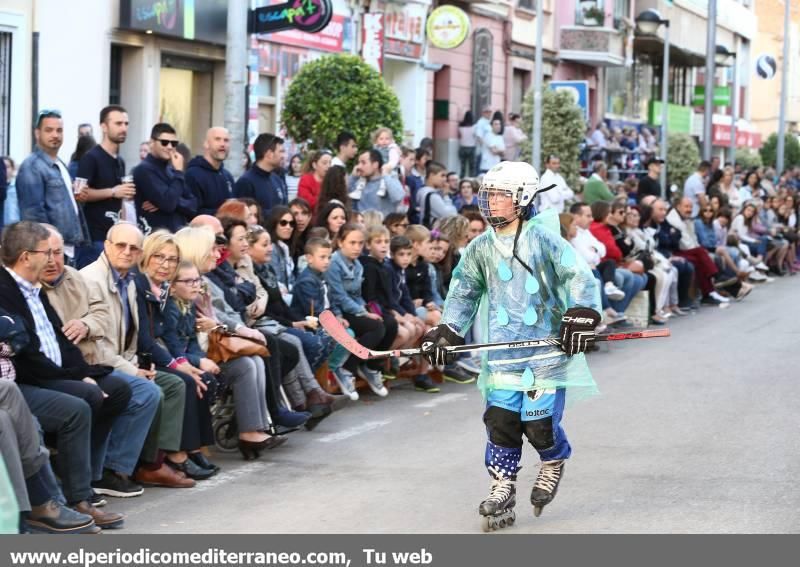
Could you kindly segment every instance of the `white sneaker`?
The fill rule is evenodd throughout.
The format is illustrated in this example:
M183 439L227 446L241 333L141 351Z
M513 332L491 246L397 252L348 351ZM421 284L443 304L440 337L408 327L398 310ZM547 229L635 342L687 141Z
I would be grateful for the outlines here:
M611 300L615 301L619 301L625 298L625 292L617 287L613 282L607 282L604 286L604 290L607 297Z
M762 271L767 272L768 272L769 269L762 261L755 265L755 268Z
M356 401L359 399L359 395L356 390L355 385L355 380L352 374L344 368L340 368L333 371L334 377L343 395L348 396L352 401Z
M722 295L715 291L711 291L713 292L710 292L709 296L722 303L729 303L730 299Z
M367 367L366 364L360 364L357 372L358 376L365 380L372 391L377 395L381 397L386 397L388 394L388 390L383 384L383 377L381 372L373 370Z
M749 279L754 282L766 282L767 280L767 276L758 271L753 271L753 272L749 274L748 279Z

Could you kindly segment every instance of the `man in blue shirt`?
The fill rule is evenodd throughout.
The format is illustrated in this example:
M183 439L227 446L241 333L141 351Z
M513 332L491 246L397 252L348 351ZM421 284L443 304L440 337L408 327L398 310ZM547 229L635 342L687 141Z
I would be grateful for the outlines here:
M272 134L265 133L258 136L254 143L255 162L252 167L239 178L234 186L234 198L254 198L262 208L263 217L267 217L271 209L277 205L288 205L288 191L281 167L285 156L284 143L283 139Z

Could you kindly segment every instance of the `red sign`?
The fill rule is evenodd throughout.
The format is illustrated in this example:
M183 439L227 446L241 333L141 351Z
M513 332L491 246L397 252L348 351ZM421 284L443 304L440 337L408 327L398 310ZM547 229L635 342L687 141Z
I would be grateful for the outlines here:
M760 133L751 131L744 131L737 128L736 137L736 143L737 147L746 147L756 149L762 147L762 137ZM731 125L714 124L712 127L712 145L719 146L729 146L731 137Z
M385 12L384 20L385 52L410 58L419 59L422 54L425 37L425 29L427 12L429 3L406 2L402 3L387 2L383 0L373 0L370 6L370 10Z
M383 14L381 13L370 12L362 15L363 26L362 57L366 63L375 68L378 72L382 72L383 60L384 37Z
M263 37L272 42L309 48L322 51L335 52L341 52L343 48L343 44L345 17L341 15L334 14L329 24L319 32L315 33L309 33L298 30L289 30L273 33Z

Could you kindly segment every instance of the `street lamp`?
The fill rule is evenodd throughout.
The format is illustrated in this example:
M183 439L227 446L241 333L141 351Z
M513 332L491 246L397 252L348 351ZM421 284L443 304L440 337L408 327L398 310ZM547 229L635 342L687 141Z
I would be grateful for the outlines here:
M725 46L717 45L715 51L715 61L717 65L722 66L728 65L729 61L732 61L733 73L731 101L731 123L730 146L731 156L730 160L733 166L735 166L737 145L736 140L737 108L737 103L738 87L737 83L738 75L738 68L737 55L735 51L729 51Z
M668 94L669 64L669 32L670 20L662 18L659 12L654 9L649 9L640 13L635 20L637 30L640 34L654 36L661 25L665 27L662 69L661 118L661 158L664 162L661 169L660 181L662 198L666 198L666 179L667 169L666 165L667 151Z

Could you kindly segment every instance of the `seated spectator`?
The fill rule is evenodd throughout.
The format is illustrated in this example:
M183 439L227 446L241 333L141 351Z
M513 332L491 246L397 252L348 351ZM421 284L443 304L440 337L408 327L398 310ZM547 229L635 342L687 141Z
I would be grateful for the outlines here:
M321 185L330 167L332 157L330 152L319 150L310 153L303 167L303 175L299 180L297 196L308 202L313 212L317 212L317 204L321 191Z
M142 251L143 235L136 226L129 223L121 223L110 228L104 251L97 260L82 270L79 275L88 288L88 310L96 313L99 305L105 308L92 335L79 344L87 360L108 365L124 375L151 380L161 389L161 402L140 455L140 462L133 479L140 484L176 488L194 487L195 481L169 467L165 461L166 455L179 453L185 410L186 388L181 378L165 371L157 371L152 363L140 360L141 355L153 359L152 343L156 341L150 334L150 327L146 310L138 299L134 271ZM104 475L100 483L93 484L98 493L119 497L130 496L132 490L119 481L119 476ZM49 284L55 288L53 296L65 303L70 294L64 295L80 282L69 271L61 285ZM65 313L74 307L65 305ZM116 438L115 444L124 442Z
M367 229L383 226L383 214L379 211L371 210L361 211L361 224Z
M327 231L327 238L336 246L340 229L349 221L349 216L347 211L342 204L331 202L320 212L317 218L316 226L325 228Z
M479 189L479 185L475 179L462 179L459 183L459 190L453 197L453 203L457 210L460 212L463 207L467 205L478 206L478 199L477 194Z
M595 161L592 166L593 172L583 188L583 203L589 205L599 201L610 201L614 199L614 195L609 188L606 182L608 173L606 164L601 161Z
M228 199L232 197L234 182L233 176L224 168L224 162L228 156L230 148L230 135L227 129L220 127L212 127L207 131L203 146L203 156L197 156L188 162L185 172L185 181L190 190L197 200L197 214L213 214Z
M123 413L118 416L112 428L101 479L93 483L95 493L126 498L143 494L143 488L131 480L141 452L159 406L161 393L157 385L149 380L147 371L140 371L128 374L114 366L114 357L98 357L97 342L105 337L111 317L112 304L106 301L96 288L90 287L79 271L65 265L63 237L54 228L50 228L49 247L54 252L41 276L41 285L52 307L64 323L63 330L67 338L78 346L86 359L94 363L115 367L112 375L126 382L132 391L131 401Z
M323 179L316 207L312 210L312 217L316 216L319 217L320 212L326 209L330 203L336 203L342 205L346 211L351 210L352 206L348 191L346 173L344 169L340 167L335 169L329 168Z
M107 367L88 365L75 345L67 339L62 330L63 325L38 286L39 279L52 253L49 247L49 231L40 224L29 221L22 221L5 228L2 237L2 260L5 268L0 270L0 307L11 317L21 322L29 339L28 345L15 353L14 364L20 388L32 413L38 418L45 432L56 434L64 493L68 505L80 513L91 515L97 526L103 529L121 527L125 516L100 510L92 505L91 481L100 479L109 433L115 419L127 406L131 398L131 390L124 381L110 375Z
M467 243L468 243L481 234L486 230L487 226L486 220L484 218L479 212L473 211L465 211L461 214L469 221L469 227Z
M673 310L673 313L680 315L686 314L687 310L698 309L693 299L689 294L689 290L694 277L694 265L682 257L672 254L678 248L681 235L680 231L669 224L666 220L668 210L667 203L663 200L648 196L653 199L650 218L641 220L644 224L643 228L651 228L657 251L670 260L678 272L678 285L679 311Z
M256 208L258 205L255 201L247 198L241 199L227 199L218 209L214 215L221 219L232 218L245 222L248 226L252 225L259 224L258 214L253 212L246 201L250 201L254 203Z
M442 284L445 290L449 288L452 272L459 263L461 255L461 250L466 246L469 235L469 222L463 215L455 215L438 220L434 226L434 230L438 230L439 234L450 244L445 251L445 257L442 262L446 268L442 272ZM447 293L443 294L446 298Z
M165 123L158 123L151 129L150 153L133 171L134 183L136 187L135 199L137 218L144 219L152 229L163 228L174 231L186 225L197 213L197 199L185 182L184 175L185 165L184 158L176 149L179 142L174 127Z
M392 236L404 235L406 230L409 226L409 222L406 215L402 213L391 213L384 218L384 224L389 231L391 239Z
M446 248L449 247L449 242L437 229L431 230L431 243L425 260L428 264L434 303L438 306L440 311L443 310L444 301L443 288L441 284L441 269L440 262L444 259Z
M293 256L293 237L296 224L294 217L288 207L275 206L266 221L265 229L270 233L274 249L271 263L274 268L283 295L288 296L287 301L289 303L296 276L296 268Z
M720 283L717 287L724 287L726 291L733 294L738 300L749 294L753 287L744 282L749 276L748 272L740 270L737 262L728 251L726 243L717 245L717 229L714 224L714 213L709 204L700 209L700 215L694 221L694 229L698 242L711 256L717 265L719 272L718 280L725 280L726 286ZM733 279L733 283L728 283Z
M423 226L430 228L437 219L458 214L457 210L451 199L446 177L447 173L446 167L438 162L428 162L424 186L417 191L417 205Z
M187 265L177 279L189 281L175 281L175 305L170 308L167 319L170 332L170 350L176 349L199 356L203 351L194 344L195 339L200 344L198 335L192 335L195 330L207 340L207 334L221 324L227 324L230 330L258 341L267 343L263 335L244 326L239 316L225 304L223 292L202 276L215 268L219 255L213 231L205 227L187 227L176 233L175 238L186 262L191 264L197 271L197 276ZM264 360L257 356L243 356L219 363L220 375L232 388L235 407L239 448L246 460L258 456L259 451L276 447L287 441L285 436L276 436L266 432L274 432L268 404L272 401L276 406L278 391L269 386L275 382L267 377ZM221 320L216 319L218 312L212 303L223 306Z
M441 317L441 312L434 303L428 267L424 259L430 245L430 230L421 225L410 225L405 236L412 242L412 252L410 262L404 269L410 296L416 309L416 314L428 327L437 325Z
M296 223L293 233L292 245L293 243L292 254L296 266L295 271L298 275L305 267L305 257L304 252L305 244L309 238L309 234L311 227L311 223L313 216L310 207L306 201L298 198L290 202L289 207Z

